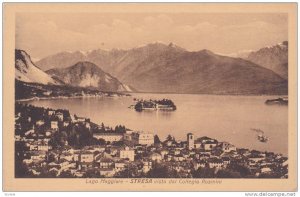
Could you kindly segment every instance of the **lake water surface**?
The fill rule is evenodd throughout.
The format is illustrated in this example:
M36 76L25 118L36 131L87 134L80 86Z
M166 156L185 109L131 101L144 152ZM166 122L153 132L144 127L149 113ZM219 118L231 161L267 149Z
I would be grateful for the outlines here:
M140 130L149 131L158 135L161 139L165 139L168 134L174 135L176 139L185 140L187 132L192 132L196 137L207 136L214 138L220 141L227 141L239 147L254 149L264 151L266 150L287 155L288 129L288 106L268 106L264 104L266 99L277 98L273 96L230 96L208 95L172 94L140 94L132 94L132 97L109 98L85 98L42 100L29 101L28 103L37 106L47 107L56 109L60 108L70 110L70 114L75 114L89 118L94 122L100 124L103 122L105 125L113 127L120 124L125 126L133 130ZM169 112L157 111L149 111L137 112L133 109L127 108L134 103L132 98L134 98L159 99L165 98L172 99L177 107L176 111ZM256 132L250 129L255 128L263 130L270 139L267 143L261 143L256 138Z

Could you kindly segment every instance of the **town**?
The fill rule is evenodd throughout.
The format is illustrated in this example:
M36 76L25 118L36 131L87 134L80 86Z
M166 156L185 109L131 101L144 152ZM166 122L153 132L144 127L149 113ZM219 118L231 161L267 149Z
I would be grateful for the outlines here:
M97 125L88 118L70 114L69 110L44 108L16 102L15 107L15 178L22 178L122 178L288 178L288 158L282 155L271 152L265 152L236 147L232 144L205 136L199 137L190 132L186 134L186 140L180 141L169 135L162 139L150 132L142 131L133 131L122 125L117 125L114 129L103 124Z

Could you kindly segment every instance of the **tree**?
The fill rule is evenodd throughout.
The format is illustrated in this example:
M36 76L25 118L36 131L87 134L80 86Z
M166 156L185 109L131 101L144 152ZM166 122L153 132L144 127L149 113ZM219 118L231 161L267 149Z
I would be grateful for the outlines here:
M49 154L47 161L49 163L50 163L56 160L54 155L53 154Z
M223 170L219 170L216 175L217 178L241 178L241 174L238 172L226 169L221 169Z
M103 122L101 124L100 130L101 132L105 132L105 126Z
M261 174L260 173L259 178L279 178L283 175L278 174L280 173L273 172L271 173L267 173Z
M116 172L115 178L134 178L133 174L134 174L133 170L131 169L127 169L127 168L123 170L117 173Z
M44 178L55 178L57 173L54 171L50 171L46 168L42 168L41 171L41 175L40 173L39 177Z
M64 171L62 172L61 173L59 177L64 178L75 178L73 175L73 173L72 175L70 171Z
M99 171L98 171L94 169L90 169L86 171L85 176L85 177L90 178L99 178L100 176L100 175Z
M166 139L168 141L174 140L173 139L173 137L169 134Z
M214 172L215 170L211 168L207 167L203 167L205 168L200 168L192 173L192 176L195 178L215 178L215 174Z
M115 128L115 132L120 133L125 133L126 131L126 130L125 126L119 125L118 124Z
M30 177L31 173L30 173L28 168L20 159L16 158L15 161L15 177L17 178L21 178Z
M141 112L143 108L143 106L141 102L140 101L136 103L135 108L136 111Z
M106 141L104 139L100 138L99 140L98 138L98 142L97 145L105 145L106 143Z
M171 169L167 166L156 163L152 166L154 167L147 173L147 177L152 178L177 178L181 177L179 175L175 170Z
M124 145L124 141L115 141L117 142L112 142L112 143L114 146L118 146L119 147Z
M251 175L251 173L250 169L242 165L237 164L233 163L232 163L227 167L230 169L234 171L239 173L241 177L245 177Z
M154 143L156 144L160 144L161 142L157 134L156 136L155 134L154 139Z
M156 166L155 166L148 172L147 177L152 178L167 178L168 174L167 172L168 170L166 166L162 166L158 165Z
M129 164L125 169L119 172L114 176L117 178L136 178L140 176L140 173L138 172L138 168L137 166L133 164Z

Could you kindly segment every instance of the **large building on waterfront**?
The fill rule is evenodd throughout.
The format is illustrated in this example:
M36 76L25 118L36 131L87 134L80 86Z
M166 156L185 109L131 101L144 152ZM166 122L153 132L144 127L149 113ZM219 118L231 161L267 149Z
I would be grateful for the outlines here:
M123 139L123 134L119 133L111 132L112 133L105 132L107 133L95 133L94 132L93 137L97 139L102 139L106 141L107 142L113 142L122 141Z
M123 141L127 143L125 144L132 145L138 145L136 144L144 145L148 145L146 146L153 145L154 143L154 134L149 132L137 131L126 131L126 133L107 132L95 133L93 135L94 138L98 139L102 139L106 141L107 142L114 142Z
M131 139L133 143L133 144L150 145L154 144L154 137L153 133L147 132L133 132L131 135Z

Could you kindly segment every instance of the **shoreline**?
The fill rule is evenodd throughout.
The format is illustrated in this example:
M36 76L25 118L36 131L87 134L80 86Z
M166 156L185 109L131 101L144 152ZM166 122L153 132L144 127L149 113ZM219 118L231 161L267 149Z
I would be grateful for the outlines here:
M132 94L168 94L175 95L173 94L184 95L203 95L220 96L279 96L284 97L282 96L287 96L290 94L237 94L223 93L225 94L219 93L183 93L169 92L163 93L165 92L129 92Z
M48 97L34 97L22 99L15 99L15 102L24 102L38 100L46 100L65 99L84 98L91 98L110 97L122 97L133 96L133 94L155 94L164 95L162 94L169 95L191 95L210 96L246 96L253 97L257 96L258 97L265 96L284 97L288 97L288 94L263 94L216 94L188 93L169 93L151 92L131 92L130 91L130 95L126 95L129 94L129 93L114 93L112 94L117 96L112 96L104 95L108 93L104 93L103 95L94 95L74 96L69 96L71 97L66 96Z
M68 97L64 96L52 97L35 97L24 99L15 99L15 102L24 102L38 100L48 100L63 99L67 99L84 98L97 98L106 97L110 98L123 97L127 97L126 95L118 96L105 96L107 95L99 96L91 95L89 96L74 96ZM210 96L249 96L253 97L258 96L278 96L280 97L285 96L289 96L287 95L231 95L227 94L229 95L222 94L224 95L210 94L194 94L176 93L140 93L142 92L135 93L135 92L131 94L167 94L176 95L176 94L183 95L193 95ZM129 95L131 96L133 95Z
M41 100L48 100L65 99L72 99L89 98L101 98L105 97L112 98L122 97L126 96L127 98L127 95L108 96L106 95L87 95L83 96L72 96L68 97L66 96L50 97L35 97L24 99L16 99L15 102L24 102L38 100L36 101Z

